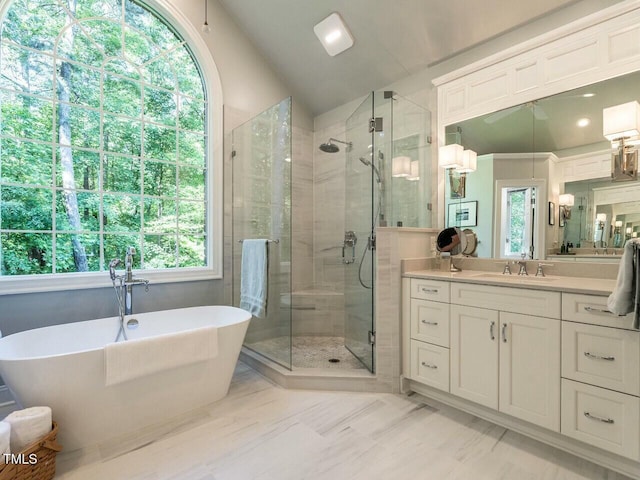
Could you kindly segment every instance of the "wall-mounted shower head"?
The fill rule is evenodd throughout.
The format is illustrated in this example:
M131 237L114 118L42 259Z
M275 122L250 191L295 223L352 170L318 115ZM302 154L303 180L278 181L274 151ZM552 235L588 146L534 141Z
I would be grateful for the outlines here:
M339 140L338 139L330 138L327 143L322 143L319 147L320 150L327 153L337 153L340 149L334 142L341 143L347 145L346 150L348 153L352 148L352 142L348 142Z

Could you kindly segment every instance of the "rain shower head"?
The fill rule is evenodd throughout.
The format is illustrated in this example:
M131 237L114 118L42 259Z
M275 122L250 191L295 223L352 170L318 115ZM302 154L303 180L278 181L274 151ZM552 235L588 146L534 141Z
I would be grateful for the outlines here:
M327 153L337 153L340 149L334 142L341 143L347 145L346 150L347 152L351 150L352 146L352 143L332 138L330 138L327 143L322 143L319 147L320 150Z

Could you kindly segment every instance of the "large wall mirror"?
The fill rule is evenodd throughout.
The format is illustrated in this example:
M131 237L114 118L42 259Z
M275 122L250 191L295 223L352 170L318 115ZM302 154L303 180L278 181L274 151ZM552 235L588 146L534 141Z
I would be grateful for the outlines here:
M472 226L480 241L477 251L479 257L507 258L525 255L529 258L575 261L618 261L625 240L640 234L640 185L636 179L622 183L613 182L610 174L612 143L603 136L603 109L640 99L640 71L445 126L446 143L458 143L478 153L476 170L468 173L462 181L446 178L445 183L445 222L447 227L456 224L454 215L461 209L472 206L476 225ZM569 205L563 194L572 194L574 205ZM463 193L456 192L453 186L463 183ZM447 169L447 178L460 175ZM568 252L562 250L562 244L573 246Z

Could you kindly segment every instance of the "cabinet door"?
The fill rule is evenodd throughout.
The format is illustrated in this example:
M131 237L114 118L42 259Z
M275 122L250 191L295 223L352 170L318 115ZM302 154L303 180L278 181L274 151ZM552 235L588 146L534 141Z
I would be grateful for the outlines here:
M498 362L499 344L498 340L499 330L497 311L458 305L451 305L451 331L450 348L451 376L450 393L494 409L498 409Z
M500 388L499 411L558 432L560 428L560 321L552 319L519 314L500 312Z

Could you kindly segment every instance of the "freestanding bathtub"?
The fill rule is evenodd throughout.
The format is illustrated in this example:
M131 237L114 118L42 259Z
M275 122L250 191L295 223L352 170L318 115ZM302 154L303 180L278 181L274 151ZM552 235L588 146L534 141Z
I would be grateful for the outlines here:
M251 316L248 312L234 307L222 306L204 306L162 311L126 316L139 320L138 329L126 331L130 340L175 333L217 325L218 351L214 358L169 369L110 386L105 386L105 345L114 341L119 328L119 319L115 317L51 326L17 333L0 339L0 373L21 407L46 405L52 407L53 419L59 424L59 441L67 451L96 445L111 439L125 438L143 428L161 424L226 396L237 360Z

